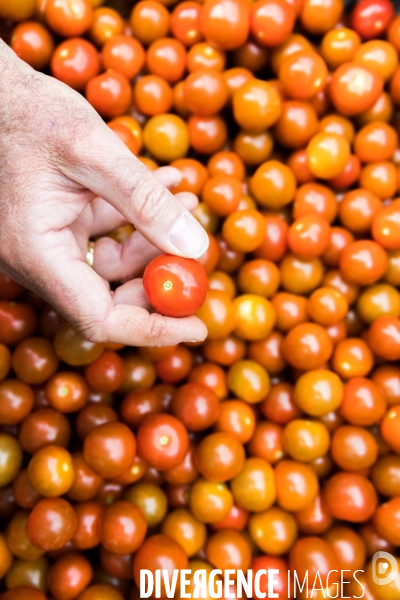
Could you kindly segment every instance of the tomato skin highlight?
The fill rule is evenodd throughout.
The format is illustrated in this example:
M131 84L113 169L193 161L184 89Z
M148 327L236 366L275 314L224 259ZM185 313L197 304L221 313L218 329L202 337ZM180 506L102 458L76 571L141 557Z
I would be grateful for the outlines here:
M148 301L157 312L165 316L180 318L193 315L203 304L206 298L208 287L208 281L206 272L201 264L195 260L164 254L151 261L146 268L143 277L143 285Z

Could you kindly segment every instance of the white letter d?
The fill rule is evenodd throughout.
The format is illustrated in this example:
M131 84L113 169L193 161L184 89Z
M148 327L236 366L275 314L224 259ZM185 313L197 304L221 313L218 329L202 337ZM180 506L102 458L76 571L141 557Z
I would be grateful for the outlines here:
M142 569L140 571L140 598L149 598L153 592L154 580L152 572L150 570ZM146 576L148 585L147 590L146 589Z

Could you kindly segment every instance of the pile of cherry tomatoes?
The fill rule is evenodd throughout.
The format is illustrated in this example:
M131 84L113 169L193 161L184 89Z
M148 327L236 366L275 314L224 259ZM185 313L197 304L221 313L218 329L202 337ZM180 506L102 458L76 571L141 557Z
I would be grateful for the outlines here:
M140 569L254 569L278 569L278 600L288 599L287 569L312 582L317 571L324 582L329 571L349 570L342 597L359 597L362 591L351 573L357 571L367 600L392 600L400 598L400 574L384 587L375 581L371 558L380 549L395 554L400 541L400 203L399 193L400 21L390 0L363 0L347 13L341 0L106 0L0 0L1 34L22 59L81 92L115 132L150 170L167 163L182 171L182 181L172 192L191 191L201 200L193 213L209 234L210 248L201 260L210 280L207 300L197 313L210 331L205 343L163 348L130 348L90 343L45 304L6 276L0 275L0 586L1 600L137 600ZM314 593L313 598L333 597L337 580L331 572L329 588ZM129 224L110 234L120 242L133 232Z

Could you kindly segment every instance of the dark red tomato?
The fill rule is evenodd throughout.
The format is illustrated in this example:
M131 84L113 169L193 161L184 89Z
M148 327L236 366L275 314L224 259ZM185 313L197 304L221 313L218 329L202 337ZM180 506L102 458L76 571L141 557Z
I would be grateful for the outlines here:
M15 425L20 423L32 410L34 403L34 395L30 386L21 381L14 379L8 379L0 383L0 425Z
M51 307L48 305L44 305L40 312L38 327L40 336L49 339L53 339L58 329L60 329L64 322L60 315Z
M0 300L0 343L7 345L15 345L32 334L35 329L37 320L35 312L31 305L24 303L20 303Z
M0 300L13 300L22 294L24 290L23 286L19 284L6 275L0 272Z
M203 266L194 260L166 254L158 257L149 263L144 272L143 283L148 301L160 314L172 317L184 317L192 315L202 306L206 298L208 286L207 276Z
M140 508L132 502L126 501L116 501L109 507L106 510L103 517L100 532L100 536L101 542L105 549L116 554L129 554L136 551L141 545L145 537L147 529L146 519Z
M194 431L199 431L204 430L212 426L218 419L220 412L220 404L219 399L215 392L206 386L198 383L187 383L176 391L172 400L171 405L172 412L184 425L188 429Z
M100 477L109 478L115 478L122 475L133 465L136 452L136 441L134 435L128 427L121 423L105 423L95 428L86 436L83 447L84 458L87 463Z
M128 583L125 581L131 578L132 568L132 554L119 554L106 550L103 545L101 548L100 546L99 557L101 566L102 566L104 575L107 574L107 578L113 586L112 578L115 580L117 577L121 583L120 589ZM121 580L125 580L123 584Z
M93 571L90 563L87 558L74 553L69 553L64 556L60 557L52 566L49 572L47 581L49 589L53 597L59 600L70 600L74 598L91 582L93 575Z
M151 415L139 426L137 437L138 453L150 466L160 470L170 469L180 464L183 460L189 447L189 440L187 432L184 426L179 420L172 416L165 414Z
M102 355L86 367L85 372L85 376L87 381L93 390L101 392L114 392L120 387L124 380L125 376L125 365L122 359L117 353L107 349Z
M13 508L15 508L15 501L20 508L28 509L31 510L42 498L33 487L29 478L27 469L22 469L19 473L13 483L11 488L13 499ZM3 490L10 489L4 486Z
M15 373L20 380L32 385L44 383L55 373L58 367L59 361L49 341L39 337L32 337L24 340L18 345L14 352L12 359L12 367Z
M61 549L72 537L76 528L77 522L74 510L71 504L62 498L46 498L37 503L29 516L26 528L26 534L29 541L36 547L45 551L51 551Z
M351 17L351 27L365 40L378 37L386 30L393 18L395 13L393 3L389 0L362 0L354 7Z
M75 506L75 508L77 523L76 529L72 539L74 546L79 549L85 550L97 546L100 542L100 531L101 523L104 513L104 507L97 501L83 502L83 501Z
M136 429L146 417L152 414L158 414L162 412L163 408L162 398L154 390L142 389L133 390L123 399L120 410L123 421L131 427Z
M158 377L165 383L174 384L179 382L186 378L191 371L193 363L193 358L189 349L184 346L179 345L170 355L156 362L156 372Z

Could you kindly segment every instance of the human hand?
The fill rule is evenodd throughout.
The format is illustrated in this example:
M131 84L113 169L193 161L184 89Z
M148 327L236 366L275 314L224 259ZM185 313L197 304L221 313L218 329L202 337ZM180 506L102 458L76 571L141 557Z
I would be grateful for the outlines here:
M60 82L35 71L18 59L10 49L0 41L0 68L2 87L0 98L0 269L48 301L67 320L74 325L90 340L96 342L112 341L130 345L170 345L185 341L202 341L207 333L205 325L196 317L176 319L148 313L141 280L135 278L159 251L194 258L200 257L208 248L207 234L190 213L198 201L192 194L184 193L174 196L165 187L179 183L179 172L169 167L159 169L155 178L107 126L82 96ZM96 241L93 270L85 263L89 236L104 234L127 220L138 229L125 244L119 245L108 237ZM112 292L108 281L131 279Z

